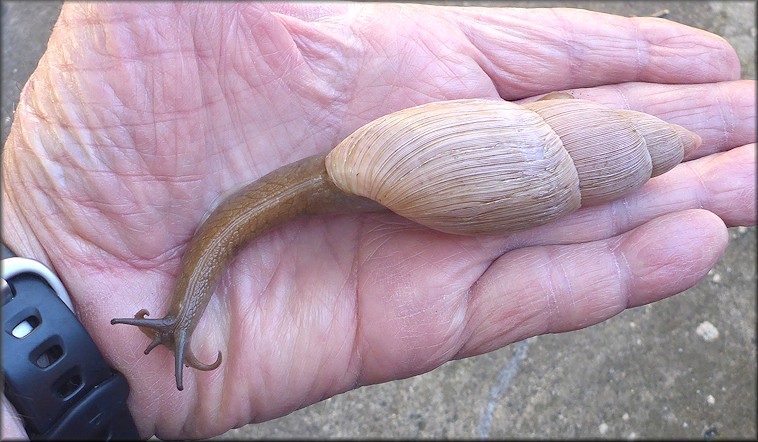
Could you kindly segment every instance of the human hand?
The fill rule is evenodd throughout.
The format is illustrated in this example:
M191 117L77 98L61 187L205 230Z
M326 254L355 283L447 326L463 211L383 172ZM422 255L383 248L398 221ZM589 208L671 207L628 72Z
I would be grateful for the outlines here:
M51 263L71 291L82 320L108 358L130 379L132 411L142 432L167 438L209 436L248 422L266 420L360 385L402 378L430 370L447 360L480 354L536 334L569 330L597 323L625 309L683 291L702 277L720 255L726 240L724 225L754 225L754 144L754 127L754 82L736 82L738 66L732 50L719 38L661 20L608 17L576 11L455 10L407 5L106 5L65 5L46 54L22 96L4 158L4 236L17 252ZM210 202L222 191L297 159L326 150L363 123L392 111L433 100L476 97L525 99L557 89L570 89L578 97L646 111L700 133L704 146L683 165L621 202L586 210L551 225L501 238L461 238L429 231L390 215L301 220L276 230L244 250L223 281L194 336L194 347L202 360L211 361L219 349L226 355L222 367L208 374L187 370L185 392L174 391L173 356L161 348L144 357L145 337L135 329L110 327L109 320L146 306L156 318L167 305L181 251Z

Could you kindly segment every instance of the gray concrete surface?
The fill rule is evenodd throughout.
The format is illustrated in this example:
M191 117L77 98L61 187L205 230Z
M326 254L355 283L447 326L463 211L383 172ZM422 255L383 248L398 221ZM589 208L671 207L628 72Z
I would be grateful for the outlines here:
M685 293L659 303L629 310L602 324L577 332L537 337L479 357L449 363L424 376L351 391L276 420L232 430L218 439L263 438L627 438L756 439L756 233L754 228L732 228L727 252L703 282ZM508 2L523 7L546 6L578 7L623 15L647 15L664 8L670 9L669 19L722 35L736 48L742 61L743 78L755 79L755 2L674 2L652 1L648 2ZM4 143L20 90L44 50L49 33L59 11L60 2L2 2L2 138ZM437 2L449 4L506 5L502 2ZM705 333L717 329L718 338Z

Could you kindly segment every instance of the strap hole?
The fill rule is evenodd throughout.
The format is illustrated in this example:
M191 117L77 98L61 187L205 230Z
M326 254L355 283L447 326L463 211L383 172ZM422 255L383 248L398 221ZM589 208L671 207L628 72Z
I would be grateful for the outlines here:
M77 393L82 385L82 377L78 374L74 374L69 376L62 382L60 382L60 379L56 388L56 392L57 396L65 400Z
M14 337L19 338L23 338L30 334L35 329L40 325L40 321L38 317L34 316L30 316L19 322L12 330L11 333Z
M61 358L63 354L63 348L59 345L54 345L48 349L44 351L36 358L35 363L37 366L44 369L52 365L56 362Z

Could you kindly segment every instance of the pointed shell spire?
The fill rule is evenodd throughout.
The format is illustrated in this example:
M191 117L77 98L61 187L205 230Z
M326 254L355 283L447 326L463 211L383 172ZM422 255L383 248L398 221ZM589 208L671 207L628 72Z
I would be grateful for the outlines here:
M557 99L532 102L524 106L538 113L559 136L574 162L579 178L583 205L598 204L614 200L639 187L651 177L652 163L644 137L634 129L631 121L627 118L620 117L616 111L593 102L573 99Z
M652 177L658 176L674 167L682 161L685 155L701 144L699 136L677 125L671 124L645 113L628 110L618 110L617 113L629 119L635 129L644 137L652 162Z

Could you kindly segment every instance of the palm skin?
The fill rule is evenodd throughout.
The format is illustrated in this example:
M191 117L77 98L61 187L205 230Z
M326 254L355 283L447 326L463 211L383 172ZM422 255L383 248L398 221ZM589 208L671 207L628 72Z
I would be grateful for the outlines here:
M572 330L598 323L630 307L655 301L688 289L707 273L726 247L728 225L755 225L754 82L739 81L739 65L731 48L716 36L659 19L629 19L577 11L452 9L411 5L287 4L94 4L65 4L42 62L24 89L3 159L3 238L21 255L35 257L55 268L73 296L80 318L111 363L128 377L132 389L130 407L142 434L167 438L212 436L246 423L270 419L360 385L389 381L426 372L449 360L481 354L533 335ZM160 347L147 356L141 353L149 340L134 327L109 325L110 318L128 316L144 307L159 318L168 306L182 251L209 205L224 191L295 160L326 151L359 126L389 112L430 101L461 98L529 99L553 90L570 90L578 97L648 112L701 134L704 145L682 165L620 202L582 210L556 223L511 235L473 238L436 233L389 213L302 219L268 233L243 250L228 270L193 336L193 351L209 364L219 350L225 355L221 368L208 372L185 369L183 393L175 390L172 354Z

